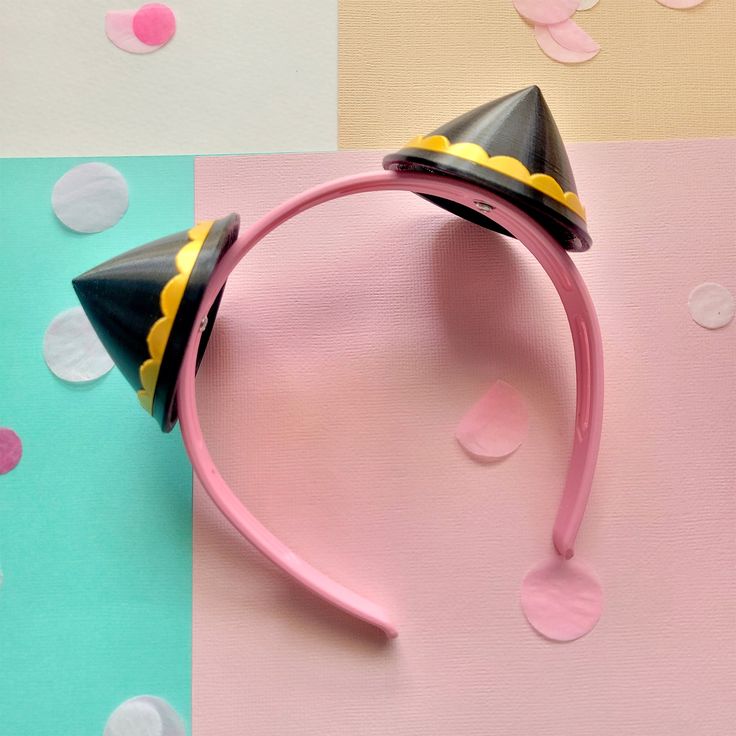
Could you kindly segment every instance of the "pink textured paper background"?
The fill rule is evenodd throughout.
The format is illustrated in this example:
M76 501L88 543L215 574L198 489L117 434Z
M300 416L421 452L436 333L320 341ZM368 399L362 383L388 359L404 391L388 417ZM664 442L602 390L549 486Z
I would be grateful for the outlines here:
M663 736L730 733L736 716L732 685L736 671L736 495L736 372L736 326L710 333L691 322L686 306L692 286L713 279L736 291L736 238L734 226L736 140L576 145L569 148L596 242L591 252L575 256L599 309L606 349L606 420L598 475L577 551L601 576L607 598L603 618L590 636L569 645L547 642L532 632L519 609L518 588L525 571L550 551L550 530L568 459L574 401L572 348L561 307L551 285L523 247L460 220L409 194L364 195L324 206L279 229L246 258L229 283L198 383L205 433L224 475L260 518L316 566L393 611L401 635L393 644L301 591L238 539L197 486L195 490L193 652L193 733L197 736L263 735L376 736L588 736L594 734ZM200 220L238 210L248 223L285 198L327 178L380 167L381 153L365 152L316 155L204 158L196 161L196 211ZM456 422L498 377L524 392L530 407L530 436L514 455L493 466L474 464L453 439Z

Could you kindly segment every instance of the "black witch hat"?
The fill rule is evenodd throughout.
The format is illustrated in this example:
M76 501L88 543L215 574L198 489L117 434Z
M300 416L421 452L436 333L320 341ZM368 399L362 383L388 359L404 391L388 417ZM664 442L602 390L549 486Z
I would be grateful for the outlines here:
M239 216L230 215L213 222L200 223L191 229L153 242L114 258L74 279L73 286L90 321L109 354L137 393L141 404L157 421L166 433L176 424L176 385L183 357L206 286L216 265L238 236ZM197 365L203 356L220 302L221 293L208 314L200 344Z
M429 135L415 138L399 151L384 158L383 168L414 171L444 175L482 187L514 204L531 215L568 250L586 251L592 243L586 227L585 212L578 196L569 160L555 122L539 88L532 86L481 106L439 128ZM430 200L451 212L482 226L508 234L505 230L477 211L439 197L427 196Z

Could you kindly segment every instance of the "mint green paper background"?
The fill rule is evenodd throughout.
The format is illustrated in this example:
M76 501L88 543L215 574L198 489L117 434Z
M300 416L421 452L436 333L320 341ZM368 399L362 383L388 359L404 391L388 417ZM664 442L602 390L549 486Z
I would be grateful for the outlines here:
M193 212L193 159L189 157L99 158L121 170L131 190L129 211L117 225L101 234L79 235L64 228L51 213L50 196L55 181L74 165L90 159L0 159L0 425L16 430L25 448L20 466L0 479L0 566L5 578L0 590L0 736L100 736L109 713L125 699L143 693L167 698L189 723L191 668L191 470L177 430L165 436L140 408L133 392L117 370L86 386L64 384L49 372L41 355L45 328L58 312L77 305L70 278L125 249L191 226Z

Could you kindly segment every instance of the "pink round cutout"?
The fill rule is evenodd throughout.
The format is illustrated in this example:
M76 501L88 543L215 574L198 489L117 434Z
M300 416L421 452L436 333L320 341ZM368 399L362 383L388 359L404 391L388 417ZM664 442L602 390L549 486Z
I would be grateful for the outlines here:
M674 9L687 9L695 7L703 3L705 0L657 0L660 4L666 7Z
M579 26L573 20L569 19L558 24L552 24L547 27L550 35L555 42L561 46L571 51L580 52L584 54L600 52L600 45L596 42Z
M528 572L522 583L520 598L522 609L531 626L544 637L559 642L573 641L587 634L594 628L601 616L603 604L603 592L599 581L591 568L576 559L566 561L556 556L537 565Z
M14 431L8 428L0 427L0 475L7 473L14 469L18 464L22 455L22 444L20 439Z
M166 5L158 3L152 3L141 6L135 14L132 23L134 34L142 43L152 46L159 46L169 41L174 34L176 26L176 20L173 11Z
M470 410L462 418L456 430L456 439L468 454L477 461L484 462L500 459L513 453L524 441L528 433L529 418L525 399L520 392L506 382L498 380Z
M109 40L118 48L129 53L140 54L149 54L159 49L163 45L152 46L141 42L136 36L133 30L133 20L136 10L123 10L121 11L108 11L105 17L105 32Z
M553 60L563 63L582 63L590 60L597 55L598 50L587 52L569 49L560 44L553 38L547 25L535 25L534 30L535 38L542 51Z
M571 17L577 9L579 0L513 0L514 7L520 15L527 20L533 23L547 25L561 22Z

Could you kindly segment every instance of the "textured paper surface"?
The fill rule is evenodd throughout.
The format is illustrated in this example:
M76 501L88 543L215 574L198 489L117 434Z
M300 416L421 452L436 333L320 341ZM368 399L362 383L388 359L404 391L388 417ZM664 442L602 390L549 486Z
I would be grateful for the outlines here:
M77 304L70 279L122 250L187 227L192 221L193 163L191 158L104 159L122 172L130 186L130 209L114 229L91 236L71 232L55 218L49 203L51 188L61 175L82 160L0 160L0 222L4 223L0 252L0 352L0 426L12 427L23 440L23 459L11 473L0 475L0 568L5 578L0 593L0 735L46 736L50 734L101 735L108 715L128 697L147 692L167 698L188 721L190 699L191 591L191 470L178 435L165 436L141 409L134 393L117 369L89 385L65 384L49 371L43 357L43 335L54 315Z
M337 0L263 2L236 0L177 0L172 6L178 22L175 37L163 48L152 54L134 55L123 53L105 37L105 15L109 9L137 8L143 0L67 0L55 3L44 0L4 3L0 25L3 32L0 83L0 156L173 154L329 150L336 148Z
M249 255L230 281L198 382L204 430L222 473L258 516L317 567L387 607L401 631L393 644L297 588L241 541L197 487L195 497L193 636L193 735L230 736L234 729L255 734L342 736L489 736L546 736L726 734L734 722L736 527L734 418L736 414L735 325L707 332L690 319L686 300L692 286L709 279L735 290L736 251L732 221L736 140L674 143L578 144L570 152L595 242L591 252L575 256L599 309L606 350L606 421L598 472L578 554L597 569L606 594L605 614L592 634L572 644L553 644L532 632L517 602L522 577L551 550L550 532L569 456L574 412L574 372L571 341L555 290L522 246L461 221L410 194L365 195L322 206L275 232ZM380 167L381 152L196 160L196 215L205 219L238 210L248 224L285 198L325 179ZM525 444L497 466L480 465L468 458L452 436L457 419L498 376L511 381L528 400L531 424Z
M733 52L736 5L732 0L710 0L690 11L670 11L653 0L609 0L574 18L604 50L591 62L565 67L540 52L530 28L518 15L511 0L372 0L340 0L339 76L340 146L347 149L402 145L416 135L427 133L474 106L531 84L540 85L566 141L735 136L736 128L733 101L736 90L736 56Z

